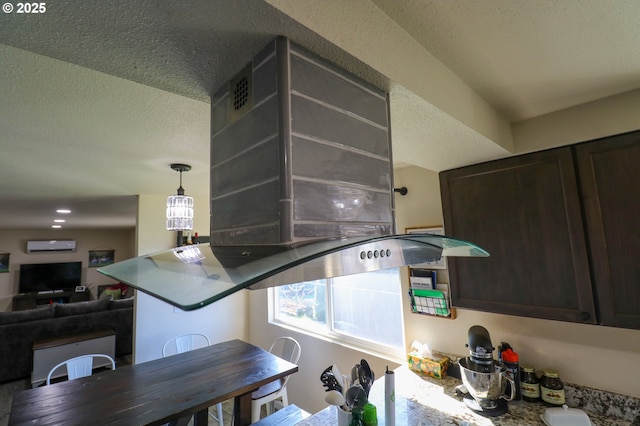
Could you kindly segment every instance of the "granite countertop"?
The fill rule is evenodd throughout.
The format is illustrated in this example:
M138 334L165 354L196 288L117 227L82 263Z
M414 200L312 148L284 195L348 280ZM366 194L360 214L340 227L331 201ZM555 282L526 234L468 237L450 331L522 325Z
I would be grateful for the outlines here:
M396 400L395 409L397 426L447 425L508 426L536 425L545 426L540 417L546 407L541 403L530 403L522 401L513 401L508 403L508 413L495 417L484 417L470 410L460 397L456 396L455 387L461 383L460 379L449 377L435 379L410 370L404 365L395 370L395 384ZM337 423L337 407L329 406L298 424L304 426L323 426ZM378 378L372 387L369 398L377 408L379 426L384 426L384 378ZM633 425L632 421L593 413L586 410L594 426L618 426Z

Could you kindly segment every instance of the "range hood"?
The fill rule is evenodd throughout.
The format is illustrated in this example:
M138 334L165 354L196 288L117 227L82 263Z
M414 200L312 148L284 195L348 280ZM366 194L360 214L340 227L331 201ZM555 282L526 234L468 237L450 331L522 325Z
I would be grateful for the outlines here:
M211 202L210 245L187 246L114 264L98 269L102 273L185 310L197 309L242 289L256 289L410 265L426 264L440 260L442 256L489 256L485 251L471 243L444 236L423 234L395 235L394 200L388 94L280 36L257 54L250 63L211 97Z
M100 272L184 310L198 309L243 289L259 289L319 279L374 271L408 265L421 265L425 267L445 256L460 256L487 257L488 253L474 244L445 236L428 234L409 234L374 237L355 237L318 241L299 245L269 256L256 258L250 251L243 254L247 262L235 261L233 266L224 265L229 260L216 257L214 248L207 244L192 245L120 262L100 268Z

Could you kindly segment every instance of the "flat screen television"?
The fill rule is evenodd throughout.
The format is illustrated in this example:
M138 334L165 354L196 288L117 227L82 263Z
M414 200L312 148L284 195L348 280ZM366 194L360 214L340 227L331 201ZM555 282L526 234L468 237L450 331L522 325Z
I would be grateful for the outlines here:
M21 264L19 278L19 293L30 293L44 291L66 290L72 289L81 284L82 262L66 262L62 263Z

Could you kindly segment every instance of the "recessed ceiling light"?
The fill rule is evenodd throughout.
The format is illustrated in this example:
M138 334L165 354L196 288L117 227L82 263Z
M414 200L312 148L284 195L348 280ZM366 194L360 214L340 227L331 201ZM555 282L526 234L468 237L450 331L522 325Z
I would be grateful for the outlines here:
M60 225L53 225L50 227L57 229L62 228L62 226Z
M54 219L54 222L57 223L64 223L67 221L63 219Z
M60 209L56 210L57 213L66 214L72 213L71 212L71 210L67 209Z

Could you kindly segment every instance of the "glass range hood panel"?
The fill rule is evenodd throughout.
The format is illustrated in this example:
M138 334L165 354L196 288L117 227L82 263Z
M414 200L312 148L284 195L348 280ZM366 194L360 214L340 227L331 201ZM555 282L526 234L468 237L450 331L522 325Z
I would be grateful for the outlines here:
M240 248L229 246L222 247L205 244L181 247L158 253L134 258L99 268L99 272L184 310L194 310L205 306L242 289L259 289L300 282L367 272L410 265L428 267L428 263L437 262L442 256L483 257L490 256L485 250L471 243L445 236L428 234L406 234L375 237L356 237L315 241L287 247L270 247L260 246Z

